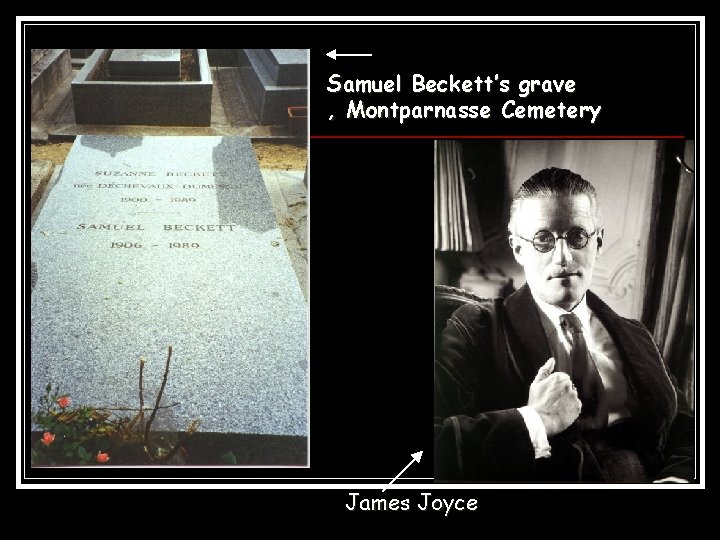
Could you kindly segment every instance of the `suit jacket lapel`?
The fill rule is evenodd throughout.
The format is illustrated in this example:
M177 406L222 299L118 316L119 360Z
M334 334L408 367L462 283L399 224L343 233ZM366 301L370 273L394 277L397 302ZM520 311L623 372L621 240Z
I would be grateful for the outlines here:
M510 355L509 375L514 375L520 378L527 388L531 384L539 368L552 356L545 332L542 326L534 299L527 284L526 284L504 301L507 335L507 345Z
M662 435L666 433L677 412L677 399L674 388L665 369L662 358L652 337L644 326L638 322L620 317L595 295L588 291L587 296L588 306L599 318L612 337L621 355L627 376L638 401L641 424Z
M662 437L667 431L677 412L677 400L674 388L666 372L659 353L652 337L644 326L637 322L622 318L594 294L588 290L587 297L588 306L600 319L614 340L626 369L626 374L638 400L640 424ZM506 344L509 354L506 376L521 380L525 388L529 387L538 370L552 354L533 297L527 284L505 300L503 316L506 333Z

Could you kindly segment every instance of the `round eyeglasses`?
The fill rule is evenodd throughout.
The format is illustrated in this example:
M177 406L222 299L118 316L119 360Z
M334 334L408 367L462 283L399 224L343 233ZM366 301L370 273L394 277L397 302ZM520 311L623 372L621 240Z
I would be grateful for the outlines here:
M552 251L554 248L557 240L565 240L570 248L578 250L583 248L587 245L590 238L597 233L598 229L590 233L579 227L569 229L563 236L556 236L551 232L547 230L542 230L537 232L532 239L528 239L516 234L517 237L531 243L538 252L545 253Z

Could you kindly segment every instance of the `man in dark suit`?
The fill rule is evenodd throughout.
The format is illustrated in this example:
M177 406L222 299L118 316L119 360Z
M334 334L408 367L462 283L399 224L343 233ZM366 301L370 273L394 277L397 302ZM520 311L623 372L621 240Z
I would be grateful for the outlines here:
M523 267L528 283L511 296L462 307L452 315L442 335L435 371L435 479L442 481L685 482L694 480L694 422L692 414L668 373L650 333L640 322L620 317L589 290L595 262L602 250L603 234L595 189L586 180L569 170L552 168L540 171L523 184L512 202L509 241L515 258Z

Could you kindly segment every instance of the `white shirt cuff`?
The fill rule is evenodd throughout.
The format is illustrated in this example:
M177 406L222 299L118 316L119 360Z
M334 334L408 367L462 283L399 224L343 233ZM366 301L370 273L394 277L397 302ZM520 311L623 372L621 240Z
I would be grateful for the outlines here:
M661 479L656 480L655 479L653 483L689 483L689 481L675 476L669 476Z
M535 454L535 459L547 457L551 456L551 448L548 442L546 430L539 414L532 406L525 406L517 409L522 416L528 431Z

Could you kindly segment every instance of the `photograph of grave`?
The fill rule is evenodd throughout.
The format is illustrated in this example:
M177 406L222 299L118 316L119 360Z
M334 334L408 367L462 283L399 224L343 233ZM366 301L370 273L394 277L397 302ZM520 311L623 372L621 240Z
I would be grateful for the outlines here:
M307 466L309 442L307 91L307 49L33 49L29 52L31 93L30 291L31 360L29 364L32 466L194 465Z

